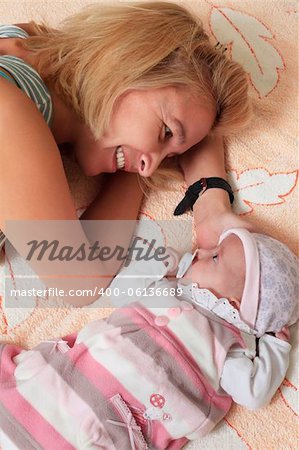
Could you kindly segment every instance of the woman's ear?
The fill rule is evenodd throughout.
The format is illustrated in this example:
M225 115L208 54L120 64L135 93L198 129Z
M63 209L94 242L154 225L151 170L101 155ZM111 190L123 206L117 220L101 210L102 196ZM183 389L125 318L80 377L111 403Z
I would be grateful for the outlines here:
M229 300L230 304L236 309L239 311L240 309L241 302L238 298L232 297L230 297Z

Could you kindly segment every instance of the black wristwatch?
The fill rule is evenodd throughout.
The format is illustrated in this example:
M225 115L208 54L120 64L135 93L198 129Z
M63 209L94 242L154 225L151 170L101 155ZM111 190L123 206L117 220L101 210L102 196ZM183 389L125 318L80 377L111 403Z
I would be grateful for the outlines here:
M222 178L216 177L211 177L207 178L202 178L198 181L188 187L184 197L180 202L175 209L174 214L176 216L180 215L191 209L193 211L193 206L197 199L208 189L215 188L219 188L224 190L228 193L230 200L231 205L234 200L234 196L230 185L227 181Z

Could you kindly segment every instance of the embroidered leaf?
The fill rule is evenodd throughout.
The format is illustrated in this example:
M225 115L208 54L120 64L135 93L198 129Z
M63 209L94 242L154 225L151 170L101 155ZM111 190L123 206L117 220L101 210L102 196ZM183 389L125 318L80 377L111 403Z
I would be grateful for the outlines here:
M237 61L243 66L250 76L253 85L260 97L267 96L273 89L278 81L278 73L277 69L285 69L284 61L276 49L270 41L273 37L272 32L259 20L254 17L243 12L228 8L221 8L213 7L210 20L212 31L217 41L226 46L231 54L233 60Z
M283 383L279 390L279 392L287 406L292 409L294 413L298 415L299 414L298 401L298 392L296 388Z
M290 193L297 183L298 173L297 171L282 173L269 173L266 169L260 168L255 169L249 169L239 174L234 170L228 172L228 180L231 185L235 195L234 210L237 214L247 214L253 210L253 204L264 205L276 205L285 202L284 197Z
M243 436L246 435L246 431L241 427L237 428L233 426L225 419L217 425L217 431L200 438L200 447L198 440L192 441L186 446L186 450L198 450L199 448L204 450L213 449L223 449L229 448L229 450L249 450L251 447L246 442Z
M37 304L37 299L35 295L31 297L25 293L34 287L37 289L41 288L40 283L32 284L33 280L32 278L25 278L31 274L28 264L22 265L22 260L19 256L14 248L6 242L6 263L3 261L0 265L0 281L1 314L4 325L1 325L4 329L6 333L19 325L29 318ZM18 295L18 292L14 293L13 290L19 290L24 295ZM16 274L22 274L22 276L16 276ZM10 293L9 297L6 293ZM23 273L23 268L26 269Z

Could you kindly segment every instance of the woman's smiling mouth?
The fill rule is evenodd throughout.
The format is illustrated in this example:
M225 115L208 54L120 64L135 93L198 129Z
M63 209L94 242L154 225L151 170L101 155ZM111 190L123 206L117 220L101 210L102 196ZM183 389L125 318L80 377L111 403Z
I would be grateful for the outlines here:
M121 170L125 168L125 156L121 146L118 146L116 150L116 165L118 170Z

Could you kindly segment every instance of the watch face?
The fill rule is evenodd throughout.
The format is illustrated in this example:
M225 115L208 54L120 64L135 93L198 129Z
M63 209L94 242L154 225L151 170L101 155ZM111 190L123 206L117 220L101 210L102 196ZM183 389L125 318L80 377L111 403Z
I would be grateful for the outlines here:
M184 254L180 261L178 265L178 269L177 273L176 278L182 278L185 274L191 265L197 253L197 250L195 250L195 251L193 254L189 253L190 252Z

